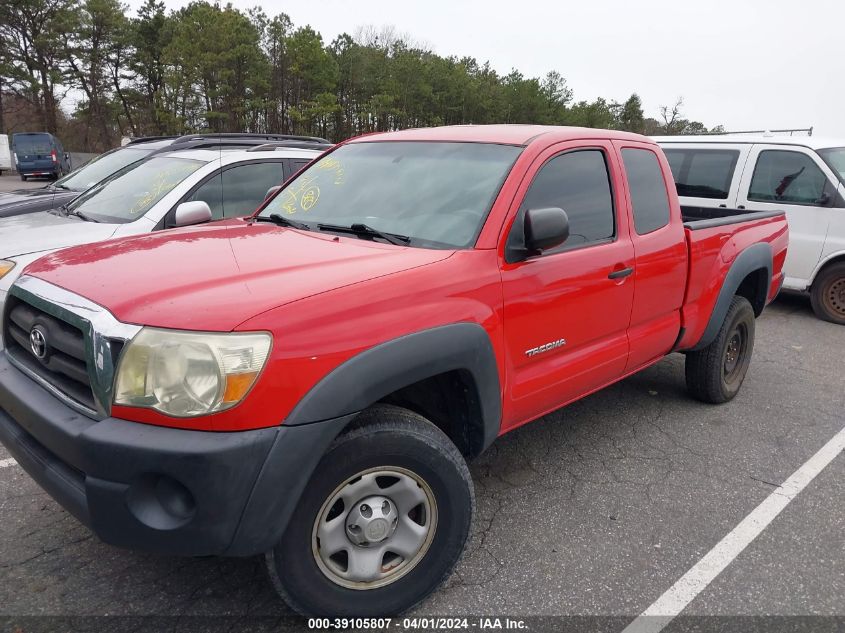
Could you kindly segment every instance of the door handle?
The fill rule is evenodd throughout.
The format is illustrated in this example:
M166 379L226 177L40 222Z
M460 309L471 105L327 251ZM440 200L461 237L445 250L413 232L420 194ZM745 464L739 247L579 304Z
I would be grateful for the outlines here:
M745 210L746 209L745 205L737 205L737 209L741 210Z
M608 279L617 279L624 278L632 274L634 270L633 266L619 270L616 270L608 274Z

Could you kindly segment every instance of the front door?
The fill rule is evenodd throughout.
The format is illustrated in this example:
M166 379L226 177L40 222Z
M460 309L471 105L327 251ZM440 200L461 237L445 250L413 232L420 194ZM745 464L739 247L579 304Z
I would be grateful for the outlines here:
M825 239L832 214L843 210L834 208L837 199L836 188L826 165L820 164L814 153L805 148L795 147L756 145L752 150L748 165L745 170L738 200L738 207L753 211L785 211L789 225L790 242L784 267L786 288L805 290L822 255Z
M619 378L624 371L628 354L627 330L632 308L634 252L630 236L618 165L610 142L596 142L591 148L562 144L539 157L515 198L518 208L511 232L521 230L521 217L528 208L560 207L568 213L571 235L563 245L523 261L502 264L504 319L508 359L506 408L503 427L510 428L539 416Z

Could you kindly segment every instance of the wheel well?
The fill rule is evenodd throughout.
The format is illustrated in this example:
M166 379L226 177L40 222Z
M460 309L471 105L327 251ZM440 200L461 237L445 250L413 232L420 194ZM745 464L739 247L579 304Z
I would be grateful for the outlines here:
M841 254L832 258L824 263L819 269L816 273L814 277L812 282L811 287L824 271L830 267L837 264L845 263L845 254Z
M409 409L431 421L449 437L465 457L470 458L477 456L483 449L484 439L483 417L476 384L470 372L463 370L452 370L422 380L402 388L381 399L379 402L391 404Z
M749 301L753 308L756 316L760 315L764 308L768 293L769 278L767 269L761 268L749 273L740 284L735 294L744 297Z

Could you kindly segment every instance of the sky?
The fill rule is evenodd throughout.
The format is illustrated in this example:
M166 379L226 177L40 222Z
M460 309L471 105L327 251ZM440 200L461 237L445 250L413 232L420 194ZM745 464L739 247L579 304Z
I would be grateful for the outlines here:
M490 63L501 74L515 68L527 76L541 76L553 69L565 77L577 100L601 97L622 101L635 91L641 96L646 115L659 119L660 107L683 97L683 118L700 121L709 127L721 124L729 131L814 127L814 136L845 136L845 0L578 0L519 0L427 0L423 2L395 0L231 0L241 10L260 5L268 15L289 14L295 26L309 25L321 33L326 44L343 32L353 34L361 26L391 26L442 55L471 56ZM164 0L169 9L186 5L188 0ZM128 1L134 14L141 0Z

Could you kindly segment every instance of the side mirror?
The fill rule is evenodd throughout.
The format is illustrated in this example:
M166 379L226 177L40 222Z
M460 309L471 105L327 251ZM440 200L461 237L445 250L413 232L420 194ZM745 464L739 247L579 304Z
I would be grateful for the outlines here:
M566 241L569 236L569 225L568 216L562 208L551 208L529 209L525 212L524 223L524 241L527 252L540 252L558 246Z
M212 212L208 204L203 201L184 202L176 207L174 217L173 226L177 227L181 227L204 223L212 220Z
M278 192L282 187L281 185L277 185L268 189L263 200L266 201Z

